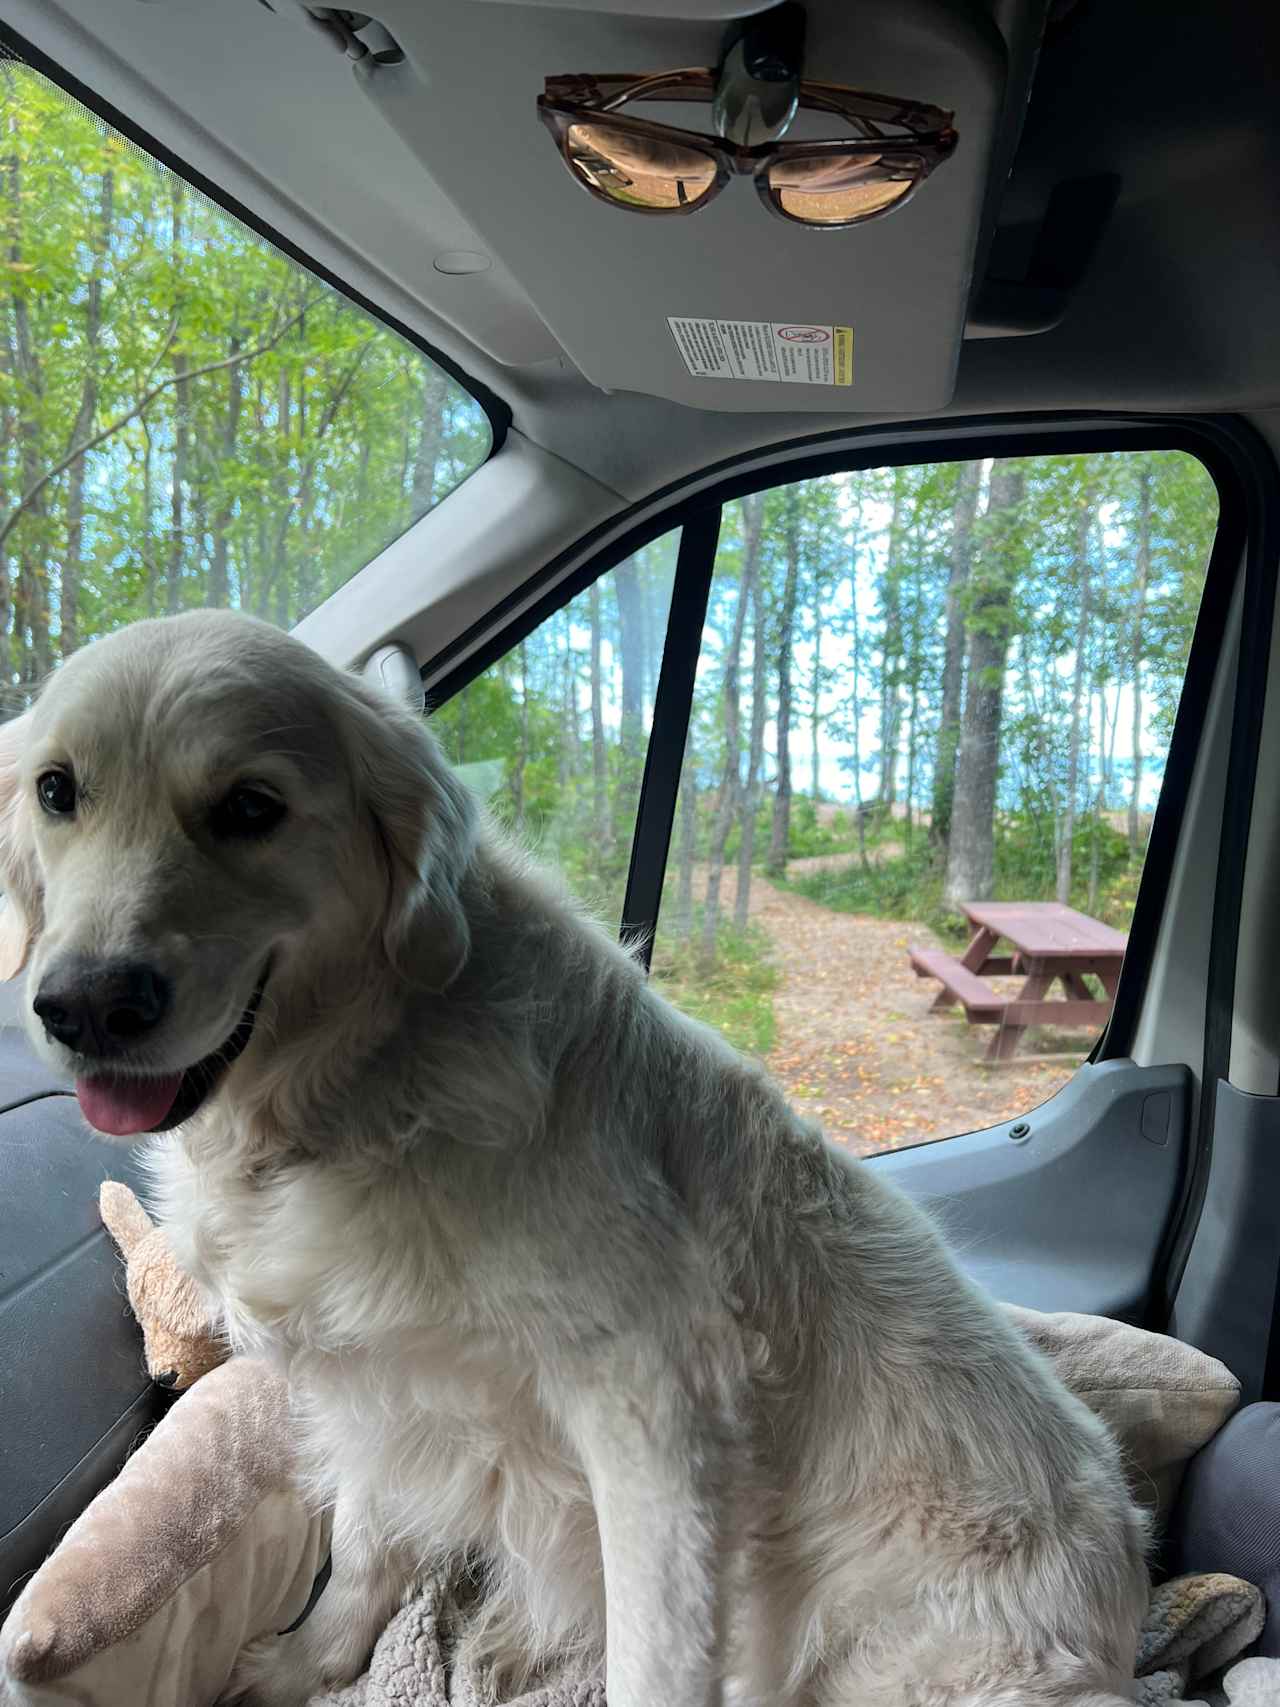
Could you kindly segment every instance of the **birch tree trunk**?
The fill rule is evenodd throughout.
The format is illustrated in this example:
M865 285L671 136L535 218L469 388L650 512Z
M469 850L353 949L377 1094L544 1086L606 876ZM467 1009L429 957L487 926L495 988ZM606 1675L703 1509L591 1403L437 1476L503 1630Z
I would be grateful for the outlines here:
M766 870L771 877L785 876L789 840L792 787L790 747L793 669L793 640L798 588L800 544L799 535L800 493L794 484L787 488L784 503L785 576L780 609L777 639L778 702L776 723L777 737L777 776Z
M767 628L765 602L759 572L753 576L751 592L753 629L751 718L748 745L747 770L741 812L741 837L735 905L735 926L741 931L745 929L749 915L750 891L763 757L764 730L767 712Z
M1087 487L1078 498L1073 566L1079 602L1075 640L1075 659L1069 732L1068 758L1062 832L1058 842L1055 898L1062 904L1068 904L1071 892L1074 842L1078 803L1082 712L1088 701L1088 639L1091 614L1091 591L1090 534L1094 518L1094 493Z
M702 925L701 960L705 970L714 964L720 912L720 895L726 846L735 816L740 806L741 782L741 739L740 674L742 646L753 581L756 573L763 505L757 510L742 506L743 530L742 565L732 628L727 648L722 684L722 696L725 752L710 841L706 895Z
M996 462L990 480L983 538L967 622L967 681L959 744L944 900L955 909L961 902L990 899L994 881L994 832L1005 670L1012 629L1011 597L1016 578L1017 519L1024 492L1024 475L1016 461Z
M949 570L945 600L945 641L931 815L931 839L944 854L949 838L962 705L965 646L964 607L973 549L973 532L981 481L981 463L972 461L959 466L948 555Z
M607 764L603 713L602 641L602 618L600 586L598 579L590 586L588 599L590 634L590 707L593 791L593 817L596 837L603 853L608 854L613 847L612 822L608 807Z
M78 408L66 448L73 449L90 437L97 412L99 382L98 365L101 337L104 260L110 240L114 214L114 173L109 169L102 173L98 212L85 297L84 344L85 367ZM85 462L83 455L76 458L68 472L66 546L62 561L59 608L59 649L64 659L79 647L78 604L83 555Z
M1132 746L1132 783L1128 816L1128 832L1130 859L1135 860L1141 856L1140 835L1141 792L1143 771L1143 656L1145 619L1150 570L1151 478L1149 467L1144 462L1139 471L1138 536L1135 570L1135 591L1131 626L1130 671L1132 698L1131 742Z

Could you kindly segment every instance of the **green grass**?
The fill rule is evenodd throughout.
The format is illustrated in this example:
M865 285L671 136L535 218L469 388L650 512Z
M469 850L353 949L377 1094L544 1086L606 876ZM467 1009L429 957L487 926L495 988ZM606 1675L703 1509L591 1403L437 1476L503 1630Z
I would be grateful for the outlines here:
M719 927L714 965L708 969L702 965L700 950L700 920L696 920L693 935L688 941L661 935L655 951L652 973L654 984L683 1011L717 1029L736 1048L762 1056L770 1053L777 1036L772 994L779 979L770 959L768 937L754 924L741 933L726 923Z
M792 799L788 848L788 857L797 858L853 851L858 845L857 822L852 809L836 809L827 821L820 821L812 797L798 792ZM759 858L769 848L772 829L773 797L765 797L757 806L755 828L755 848ZM731 864L736 860L741 840L741 826L736 821L726 843L726 861ZM709 806L707 824L711 820Z
M873 861L865 868L858 861L838 870L817 872L790 880L787 887L833 910L925 924L955 943L968 936L967 924L943 904L944 871L928 840L927 832L917 830L912 848L879 860L873 854L880 835L869 841ZM1141 870L1140 862L1130 862L1127 840L1107 825L1085 825L1076 849L1070 905L1124 931L1129 929ZM1026 821L1011 818L1001 822L996 834L994 899L1008 901L1052 901L1055 897L1055 875L1052 850ZM1089 893L1090 834L1099 835L1099 881L1096 901L1091 904Z
M786 887L835 911L928 924L942 935L959 939L965 935L964 925L942 905L943 874L935 867L926 848L870 863L865 869L859 862L838 870L821 871L788 880Z

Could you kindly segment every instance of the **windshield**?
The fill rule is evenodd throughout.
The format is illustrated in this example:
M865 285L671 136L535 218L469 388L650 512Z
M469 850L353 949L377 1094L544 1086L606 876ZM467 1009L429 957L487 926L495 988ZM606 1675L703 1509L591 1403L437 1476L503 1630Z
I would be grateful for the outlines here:
M490 425L480 405L420 350L231 217L26 65L0 60L0 483L0 620L7 686L31 685L79 644L127 622L199 606L231 606L290 627L478 467L491 447Z

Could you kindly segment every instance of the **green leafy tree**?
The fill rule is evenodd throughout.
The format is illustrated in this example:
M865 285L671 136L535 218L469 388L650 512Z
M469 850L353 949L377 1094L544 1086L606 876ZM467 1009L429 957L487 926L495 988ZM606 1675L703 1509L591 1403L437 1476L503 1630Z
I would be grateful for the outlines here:
M0 668L11 686L30 686L81 642L137 618L206 605L240 607L288 626L315 606L458 482L488 452L489 426L476 403L415 349L180 182L26 66L0 64Z

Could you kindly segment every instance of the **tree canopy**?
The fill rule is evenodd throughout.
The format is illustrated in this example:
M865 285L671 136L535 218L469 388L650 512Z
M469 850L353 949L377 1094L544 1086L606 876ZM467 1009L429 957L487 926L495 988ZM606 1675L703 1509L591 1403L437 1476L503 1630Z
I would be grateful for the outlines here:
M491 437L480 406L421 352L189 187L29 68L4 59L0 67L0 619L8 685L29 686L81 642L136 618L203 605L239 607L289 626L347 579L485 458Z

